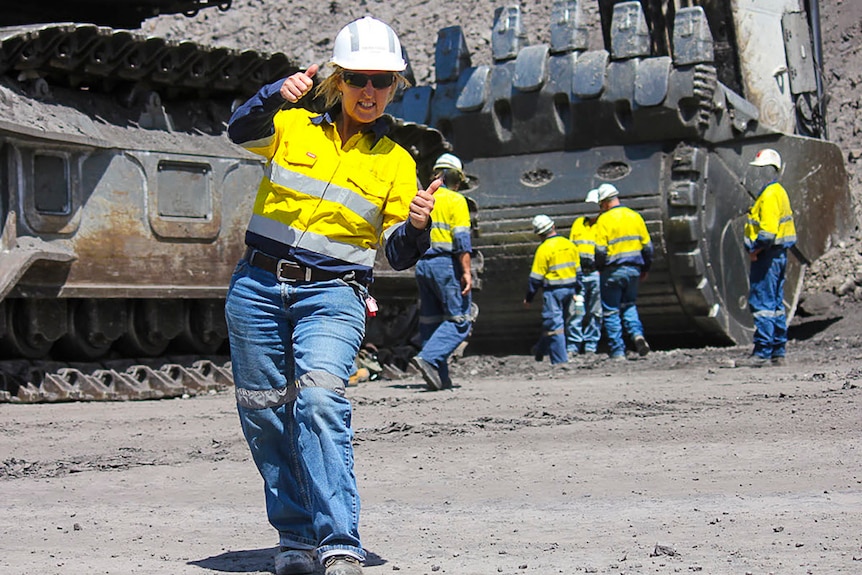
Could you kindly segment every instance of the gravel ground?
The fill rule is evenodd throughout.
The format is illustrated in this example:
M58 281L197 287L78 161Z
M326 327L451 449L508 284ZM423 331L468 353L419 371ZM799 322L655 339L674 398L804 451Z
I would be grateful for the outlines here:
M862 338L857 334L862 307L855 305L828 319L794 328L786 367L729 368L745 349L662 350L621 364L596 358L555 368L523 356L465 356L454 367L455 389L428 393L418 377L362 383L347 390L354 406L356 470L363 503L360 533L369 553L366 575L450 573L460 575L577 573L856 574L862 571L862 479L859 422L862 412ZM231 390L187 399L114 403L0 404L0 484L4 507L0 519L0 575L272 573L276 536L265 520L261 482L242 438Z

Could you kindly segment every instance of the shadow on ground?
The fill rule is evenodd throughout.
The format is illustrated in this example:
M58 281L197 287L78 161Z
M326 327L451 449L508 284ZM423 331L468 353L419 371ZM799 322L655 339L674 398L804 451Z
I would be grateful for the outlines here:
M842 320L844 316L836 316L832 317L825 317L797 318L788 328L788 338L803 341L822 334L830 327Z
M232 573L265 572L274 573L273 558L277 551L277 547L258 549L230 551L206 558L188 562L189 564L213 571Z
M259 549L230 551L206 558L188 562L189 565L194 565L208 570L229 573L274 572L273 558L277 552L277 547ZM366 551L367 555L365 565L370 567L385 565L387 560L372 552ZM320 567L317 572L322 574L324 570Z

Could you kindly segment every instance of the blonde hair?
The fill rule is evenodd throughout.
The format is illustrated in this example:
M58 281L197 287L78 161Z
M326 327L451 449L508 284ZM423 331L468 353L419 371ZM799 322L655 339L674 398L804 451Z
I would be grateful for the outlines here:
M316 89L315 97L323 97L325 109L330 109L341 101L341 92L339 89L339 81L344 68L332 63L326 64L331 70L330 74L322 81ZM399 88L403 87L405 88L410 86L410 82L401 74L397 72L392 72L395 76L395 89L390 91L387 104L392 101Z

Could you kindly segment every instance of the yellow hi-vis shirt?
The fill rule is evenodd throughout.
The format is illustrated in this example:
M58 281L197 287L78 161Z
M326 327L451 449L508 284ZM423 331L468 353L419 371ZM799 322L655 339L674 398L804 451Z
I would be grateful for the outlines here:
M641 267L644 271L648 271L651 263L652 249L651 239L643 219L637 212L625 206L619 205L602 213L595 224L596 262L600 269L608 266L629 265Z
M583 216L578 218L574 221L570 230L569 239L578 249L580 259L581 267L586 268L588 264L592 267L595 257L595 236L594 225L590 224L589 217Z
M539 282L546 287L551 287L573 285L577 282L577 275L580 268L580 261L577 249L571 241L559 234L546 239L540 244L535 253L529 280Z
M767 249L774 246L788 248L796 244L796 233L792 210L786 190L778 182L773 182L764 189L748 213L748 217L744 231L745 235L744 242L746 247L750 252L759 249Z
M468 205L465 197L458 192L441 186L434 194L435 204L431 214L432 224L430 236L431 248L426 252L426 256L442 253L450 253L459 254L471 251L471 225Z
M371 268L374 264L377 249L394 226L409 217L409 205L416 193L417 187L415 162L408 152L387 137L376 138L372 131L356 134L343 146L334 124L325 121L321 115L299 108L278 111L273 120L274 132L271 136L241 144L248 150L267 158L268 162L258 190L248 231L268 239L346 262Z

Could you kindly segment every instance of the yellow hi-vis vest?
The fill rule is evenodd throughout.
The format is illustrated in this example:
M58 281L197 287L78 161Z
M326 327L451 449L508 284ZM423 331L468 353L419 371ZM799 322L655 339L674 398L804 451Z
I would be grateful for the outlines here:
M570 241L577 247L581 260L588 259L593 261L595 253L595 240L594 225L590 225L588 217L583 216L576 219L572 225L569 236Z
M415 162L408 152L385 136L376 141L373 131L356 134L343 146L334 124L322 120L322 116L301 108L280 110L273 119L274 135L259 140L243 143L243 147L268 159L265 174L259 186L248 231L292 247L309 250L345 262L370 267L374 265L376 250L393 227L409 218L409 205L417 191Z
M462 194L441 186L434 194L435 204L431 214L432 226L430 234L431 248L426 254L439 253L462 253L470 250L470 241L471 226L469 210L467 202ZM467 246L456 245L455 238L457 234L466 240Z
M757 249L767 249L773 246L788 248L796 243L796 233L792 210L786 190L778 182L773 182L764 189L748 213L748 218L744 229L745 237L744 241L746 248L750 251Z
M571 241L559 234L546 239L540 244L535 253L530 276L531 280L541 281L545 287L567 286L575 284L580 267L580 261L577 249Z
M642 251L646 248L651 251L651 239L643 219L637 212L625 206L619 205L601 213L595 225L595 248L597 253L602 252L603 258L597 257L597 261L604 259L604 266L628 265L643 266L649 263L644 261Z

